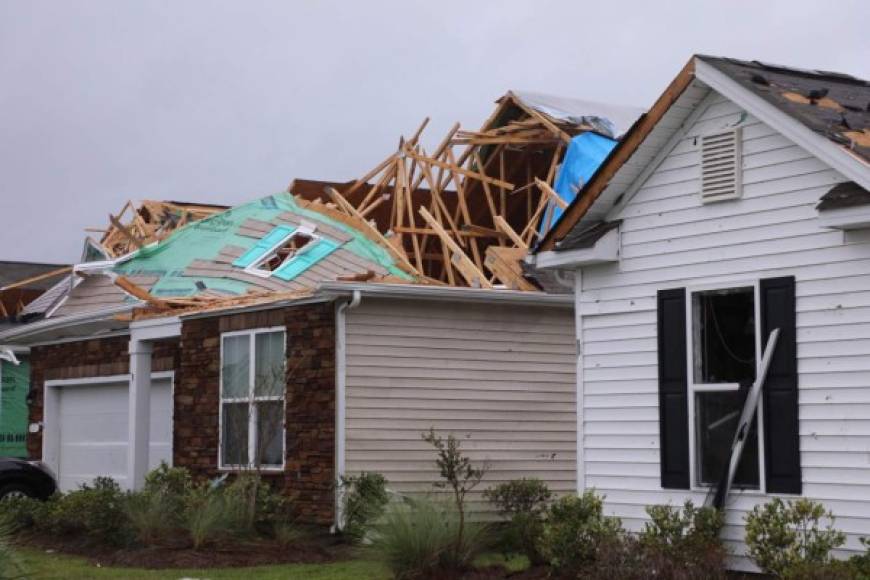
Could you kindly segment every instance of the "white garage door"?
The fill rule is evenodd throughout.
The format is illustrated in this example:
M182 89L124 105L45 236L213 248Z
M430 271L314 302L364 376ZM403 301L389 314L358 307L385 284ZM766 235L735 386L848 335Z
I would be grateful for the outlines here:
M59 446L56 469L61 491L75 489L80 483L90 483L96 476L109 476L116 480L122 488L126 487L128 424L128 386L127 381L92 385L71 385L57 388L57 406L59 422ZM170 378L152 380L149 462L149 469L158 466L161 461L171 462L171 445L172 407Z

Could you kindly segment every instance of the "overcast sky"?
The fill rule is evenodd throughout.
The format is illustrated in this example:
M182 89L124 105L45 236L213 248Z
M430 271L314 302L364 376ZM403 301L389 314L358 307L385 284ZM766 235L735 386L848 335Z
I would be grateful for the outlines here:
M493 101L510 87L647 108L694 52L844 72L870 79L870 1L842 0L627 2L615 1L402 1L306 2L272 1L0 1L0 259L65 262L78 259L85 226L103 226L127 199L164 199L234 204L283 190L293 177L346 180L362 175L395 148L400 133L410 134L425 116L432 117L427 142L436 143L454 121L475 129L492 109Z

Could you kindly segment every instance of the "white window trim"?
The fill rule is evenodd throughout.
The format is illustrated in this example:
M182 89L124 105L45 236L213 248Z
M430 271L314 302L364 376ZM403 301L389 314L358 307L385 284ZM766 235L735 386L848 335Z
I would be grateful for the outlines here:
M686 291L686 322L687 366L688 432L690 468L690 482L692 491L703 493L709 492L713 486L700 483L698 468L695 418L695 394L703 392L728 391L739 390L739 384L706 384L694 382L693 294L700 292L752 287L754 296L756 375L760 372L759 368L762 357L762 347L760 283L758 279L747 280L743 279L710 284L687 286ZM748 489L732 488L732 493L744 493L748 495L766 495L765 453L763 399L760 397L756 417L758 438L759 480L759 489Z
M256 402L283 401L283 418L281 430L281 464L261 466L259 470L263 472L283 472L286 466L286 384L283 396L254 396L256 373L255 362L256 334L262 334L280 332L284 335L284 362L286 370L286 328L282 326L271 327L221 333L220 340L220 367L218 388L219 392L218 459L218 469L224 471L239 471L256 469L252 459L256 457L257 433L257 411ZM223 376L224 342L225 337L249 335L249 397L223 398ZM223 463L223 409L224 403L245 403L249 404L248 419L248 457L250 461L247 465Z
M245 268L245 272L259 277L266 278L271 277L276 270L288 263L297 257L301 253L297 252L287 258L275 270L269 271L259 270L259 266L269 259L274 252L294 236L298 234L304 235L313 239L305 246L307 247L315 243L321 237L314 233L316 228L313 224L303 223L297 227L275 244L260 258Z

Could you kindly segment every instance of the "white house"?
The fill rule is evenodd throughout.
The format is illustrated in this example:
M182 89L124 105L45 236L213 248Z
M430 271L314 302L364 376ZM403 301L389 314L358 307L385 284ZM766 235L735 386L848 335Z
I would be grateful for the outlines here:
M639 120L587 184L531 258L538 268L574 271L578 364L578 479L581 487L605 494L607 510L635 530L643 525L647 504L704 502L728 455L747 384L754 379L769 332L777 327L781 333L733 491L727 496L725 537L734 555L743 554L743 519L753 506L776 497L805 497L822 502L835 513L837 527L848 534L847 550L860 549L858 538L870 531L870 82L839 74L791 69L763 63L697 56L689 62L646 115ZM737 558L736 566L748 567L746 559Z

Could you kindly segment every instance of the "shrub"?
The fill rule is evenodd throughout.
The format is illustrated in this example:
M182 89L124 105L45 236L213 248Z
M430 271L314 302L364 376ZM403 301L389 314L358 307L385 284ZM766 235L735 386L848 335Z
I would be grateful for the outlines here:
M453 434L449 434L446 440L442 437L436 434L433 427L429 432L422 435L423 440L432 445L436 451L436 464L439 470L442 481L433 483L436 488L448 489L452 490L454 503L458 517L458 523L455 542L456 546L455 551L459 552L462 548L465 533L466 507L465 500L467 493L474 489L480 482L488 469L486 465L479 467L474 466L469 458L462 453L460 442Z
M808 574L807 570L831 564L830 551L845 543L845 535L833 528L834 516L820 504L806 499L785 502L777 498L767 504L756 506L746 518L746 540L749 555L763 571L782 577L790 577L800 574ZM822 525L823 518L830 522L826 525Z
M552 494L544 482L536 478L524 478L503 483L488 489L484 493L485 497L497 507L499 513L510 520L504 540L507 548L516 550L524 554L534 563L543 563L543 558L537 547L543 526L543 517Z
M540 552L550 565L559 573L579 573L582 569L595 563L598 557L598 545L618 544L622 531L620 519L603 516L603 499L595 494L593 490L588 490L581 496L566 496L552 504L548 511L539 542Z
M342 476L340 483L342 494L343 514L344 520L342 530L345 535L354 542L358 542L364 539L374 522L383 514L385 507L389 501L389 495L387 489L387 481L382 474L364 472L359 475L348 477Z
M127 500L125 512L136 539L145 544L154 544L180 526L181 520L179 506L183 505L183 498L175 496L169 493L156 491L142 491L144 492L130 494Z
M188 533L194 549L199 549L227 535L231 526L231 518L228 512L226 499L222 490L218 488L214 489L207 485L195 486L187 495L183 518L183 526Z
M9 497L2 502L2 522L11 533L36 527L46 521L57 497L55 495L47 501L43 501L25 496L26 497Z
M691 501L687 501L682 509L667 505L648 506L646 510L650 517L638 539L646 563L649 577L691 579L724 578L727 552L718 536L724 524L724 516L720 511L709 507L696 508Z
M860 541L865 550L863 554L853 556L849 559L849 563L852 568L860 578L870 578L870 538L861 536Z
M420 499L388 506L383 516L375 526L373 548L387 564L397 580L421 577L455 577L471 565L472 561L484 551L488 544L486 527L477 523L466 523L465 532L461 538L461 543L457 544L460 521L459 514L454 505L434 502L428 499Z
M251 534L257 531L265 532L273 528L276 522L286 519L289 509L289 503L287 498L275 492L270 485L261 479L258 475L251 473L241 473L228 485L218 489L218 493L223 493L227 512L226 517L226 522L233 534Z
M169 496L181 498L192 489L193 485L191 474L186 468L180 467L170 467L165 461L161 461L160 465L146 475L144 484L143 491L147 493L157 493Z
M305 536L305 531L293 522L289 521L279 521L274 524L273 529L273 533L276 541L283 547L289 547L297 542Z
M83 533L88 539L97 542L115 544L123 543L129 539L129 529L125 512L126 496L115 481L107 477L96 477L92 484L81 484L79 489L58 497L47 512L43 524L37 523L37 527L44 528L55 534Z

